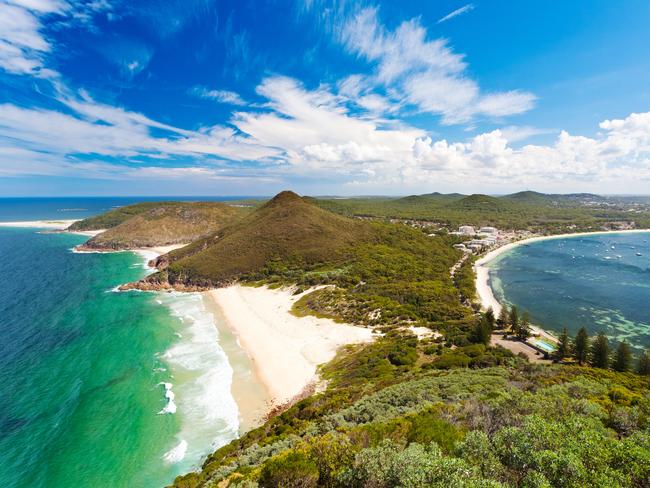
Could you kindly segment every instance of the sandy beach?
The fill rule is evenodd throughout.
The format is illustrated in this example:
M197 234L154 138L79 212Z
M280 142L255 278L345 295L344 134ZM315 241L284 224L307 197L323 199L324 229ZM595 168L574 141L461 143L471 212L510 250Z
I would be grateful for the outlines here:
M491 306L496 316L500 313L502 306L495 297L489 282L489 269L487 265L499 256L521 245L540 241L580 237L585 236L608 234L647 233L650 229L635 229L633 230L607 231L584 232L543 236L536 236L509 243L499 247L489 252L476 261L474 267L476 275L476 290L483 310L487 310ZM532 326L531 328L534 334L540 335L551 340L557 340L554 336L545 330Z
M267 390L272 406L282 405L299 395L303 390L316 382L318 366L333 359L338 348L346 344L368 342L372 340L372 333L369 329L336 323L331 320L312 317L296 317L290 313L291 307L302 295L294 295L287 289L272 290L265 287L256 288L235 285L230 287L211 290L205 294L220 308L223 318L236 336L239 344L247 353L260 380Z
M55 230L64 230L78 220L75 219L73 220L49 220L27 221L4 222L0 222L0 227L29 228L39 228Z

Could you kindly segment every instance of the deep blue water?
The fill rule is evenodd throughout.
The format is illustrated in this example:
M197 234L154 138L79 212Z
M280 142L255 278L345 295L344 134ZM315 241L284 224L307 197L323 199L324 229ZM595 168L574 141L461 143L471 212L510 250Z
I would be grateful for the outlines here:
M650 233L628 233L624 234L607 234L542 241L519 246L489 264L491 283L497 299L516 305L522 311L529 311L533 322L555 332L560 332L565 325L572 335L583 325L592 335L602 331L615 342L625 339L638 348L650 346Z
M102 213L117 207L147 201L222 201L237 200L247 198L242 196L232 197L168 197L164 196L156 197L139 197L62 197L40 198L0 198L0 222L7 221L26 221L52 219L78 219Z

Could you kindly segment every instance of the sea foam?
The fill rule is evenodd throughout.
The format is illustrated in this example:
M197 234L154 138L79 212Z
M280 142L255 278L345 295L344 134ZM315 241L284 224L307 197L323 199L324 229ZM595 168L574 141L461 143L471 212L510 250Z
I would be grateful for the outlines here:
M206 308L201 293L160 293L157 298L170 310L172 316L178 319L178 329L175 333L177 340L159 357L167 363L174 378L174 401L177 406L181 429L178 436L186 441L189 446L185 462L198 463L203 456L237 437L239 426L239 412L231 391L233 371L225 353L219 344L219 334L214 322L215 318Z
M188 444L185 440L181 440L179 444L164 454L163 459L168 463L176 463L180 461L184 458L188 448Z
M159 414L173 414L177 412L177 407L174 401L175 399L175 395L173 391L172 392L173 383L163 382L158 385L163 385L165 389L165 397L167 401L166 406L162 410L157 413Z

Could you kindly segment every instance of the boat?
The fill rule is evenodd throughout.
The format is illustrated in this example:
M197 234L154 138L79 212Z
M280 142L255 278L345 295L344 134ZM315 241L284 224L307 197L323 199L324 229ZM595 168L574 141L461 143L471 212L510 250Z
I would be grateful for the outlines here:
M642 256L642 253L638 252L637 251L636 256Z

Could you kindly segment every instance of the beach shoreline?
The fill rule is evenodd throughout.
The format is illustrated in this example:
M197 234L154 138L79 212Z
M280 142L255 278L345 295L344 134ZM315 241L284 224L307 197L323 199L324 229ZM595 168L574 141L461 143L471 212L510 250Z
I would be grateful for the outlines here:
M650 229L629 229L631 230L601 231L570 233L553 235L535 236L508 243L490 251L486 254L478 259L474 264L474 269L476 277L475 282L475 286L482 311L491 307L496 317L501 312L502 306L497 299L490 284L490 280L488 264L493 261L498 257L522 245L529 244L540 241L551 240L575 238L596 235L608 235L638 233L650 233ZM531 330L534 335L538 335L553 342L557 342L557 338L552 333L537 326L531 326Z
M365 343L373 340L372 330L311 316L297 317L291 313L292 304L311 290L295 295L288 289L272 290L266 287L251 287L239 285L233 285L229 287L210 290L204 294L220 309L225 322L237 338L239 344L249 357L256 375L264 386L270 401L270 410L288 404L307 390L318 388L318 367L334 358L338 349L346 344Z

